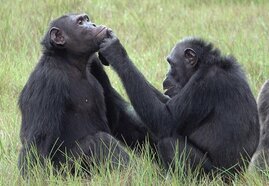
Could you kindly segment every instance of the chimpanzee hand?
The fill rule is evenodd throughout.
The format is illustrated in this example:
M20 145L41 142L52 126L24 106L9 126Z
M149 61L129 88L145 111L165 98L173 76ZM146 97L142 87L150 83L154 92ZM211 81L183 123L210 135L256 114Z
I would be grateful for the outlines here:
M126 57L127 55L127 54L124 48L121 44L119 40L116 35L115 35L111 29L108 29L107 32L108 37L104 39L102 43L100 45L99 54L99 58L105 66L106 65L111 64L113 67L117 63L123 62L123 60L119 60Z

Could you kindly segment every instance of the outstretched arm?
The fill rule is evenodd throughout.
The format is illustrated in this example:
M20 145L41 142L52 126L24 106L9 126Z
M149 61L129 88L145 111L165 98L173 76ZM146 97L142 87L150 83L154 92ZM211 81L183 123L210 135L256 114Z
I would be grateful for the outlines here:
M105 39L101 46L99 53L99 58L106 61L113 67L120 77L123 83L131 102L138 114L154 136L158 138L161 138L172 135L170 134L176 131L174 130L183 128L187 121L191 120L192 115L197 114L200 118L204 118L208 111L199 112L195 110L195 106L193 105L196 100L197 99L200 104L200 98L201 97L197 96L190 100L189 98L196 95L188 95L188 86L181 90L177 96L167 102L162 102L158 97L158 96L149 83L133 64L129 58L125 50L117 38L111 33L110 38ZM190 91L194 94L198 94L199 92ZM197 85L197 90L201 89ZM193 110L194 114L191 114Z
M126 102L118 92L113 88L105 71L100 61L97 56L93 56L90 62L88 67L90 72L98 81L102 86L104 90L105 102L106 102L107 116L109 123L110 128L114 136L118 137L119 139L123 138L122 140L126 142L129 146L133 146L136 142L140 142L144 141L147 131L143 123L130 104Z
M133 64L129 58L125 50L122 46L117 38L112 35L110 39L108 39L101 44L101 48L99 52L99 59L108 61L111 66L113 67L120 77L123 83L129 97L134 108L143 121L148 127L150 129L151 133L158 136L162 135L167 136L168 130L162 130L166 127L165 123L174 123L173 118L169 109L165 104L166 100L165 99L159 99L160 93L155 91L149 83Z

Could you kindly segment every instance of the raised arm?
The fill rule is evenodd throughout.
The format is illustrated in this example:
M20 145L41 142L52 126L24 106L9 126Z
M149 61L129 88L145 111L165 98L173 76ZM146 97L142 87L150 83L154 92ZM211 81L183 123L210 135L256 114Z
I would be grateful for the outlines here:
M120 77L123 83L132 104L136 111L143 121L149 128L152 133L158 136L161 135L166 135L167 130L162 130L167 122L170 123L175 123L169 109L165 103L168 99L164 96L160 96L161 94L154 88L149 83L133 64L129 58L125 50L122 46L119 41L116 37L112 35L111 38L106 40L101 46L99 53L99 57L100 59L108 62L113 67ZM158 98L162 97L162 100Z
M104 90L105 102L106 102L107 116L109 123L110 128L114 136L115 136L128 144L128 146L135 146L136 142L143 143L147 134L147 130L146 130L145 126L133 108L130 103L126 102L120 94L113 88L105 71L99 59L95 55L91 60L88 67L91 74L93 74L98 81L102 86Z
M150 132L158 138L169 136L178 129L182 129L188 125L198 125L200 121L193 121L196 117L201 120L206 117L212 110L212 106L206 103L212 98L201 97L200 94L204 96L210 95L210 90L204 84L196 83L203 74L199 73L196 74L190 79L188 84L184 86L184 88L177 92L175 96L167 101L162 101L159 98L159 93L155 91L146 79L137 69L129 58L127 53L116 36L112 33L110 33L110 37L104 41L99 52L99 58L109 63L113 67L120 77L122 81L133 106L147 127L149 128ZM199 110L199 105L204 105L203 110ZM209 90L209 94L205 93Z

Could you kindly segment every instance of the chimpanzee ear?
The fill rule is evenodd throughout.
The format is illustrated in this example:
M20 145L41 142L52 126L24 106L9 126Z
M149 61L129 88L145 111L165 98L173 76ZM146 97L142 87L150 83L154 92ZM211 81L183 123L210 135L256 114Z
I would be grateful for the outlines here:
M196 65L198 60L196 52L191 48L188 48L184 50L184 55L185 57L188 61L190 65L194 66Z
M60 29L56 27L52 27L49 32L50 36L50 41L57 46L62 46L64 45L66 41L65 40L64 34L63 33L61 29L60 31Z

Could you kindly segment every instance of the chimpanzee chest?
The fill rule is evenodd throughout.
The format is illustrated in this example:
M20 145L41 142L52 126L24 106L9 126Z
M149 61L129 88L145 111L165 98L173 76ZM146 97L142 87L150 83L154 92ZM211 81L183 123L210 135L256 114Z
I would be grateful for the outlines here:
M95 77L90 74L88 79L87 79L83 77L77 77L70 82L70 99L72 106L76 112L82 113L86 113L90 114L92 112L100 112L105 113L106 111L104 98L103 89L99 82L95 79Z
M109 132L106 115L106 110L104 98L103 89L99 82L91 75L90 78L84 78L79 76L70 78L69 83L69 90L70 96L67 107L64 120L65 124L62 130L63 130L61 138L65 143L66 146L79 139L88 135L92 135L99 131Z

